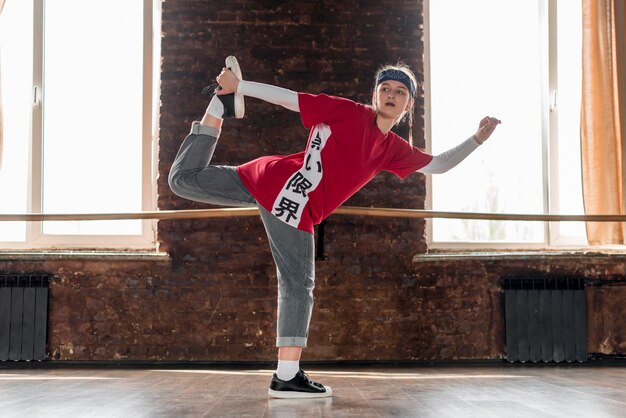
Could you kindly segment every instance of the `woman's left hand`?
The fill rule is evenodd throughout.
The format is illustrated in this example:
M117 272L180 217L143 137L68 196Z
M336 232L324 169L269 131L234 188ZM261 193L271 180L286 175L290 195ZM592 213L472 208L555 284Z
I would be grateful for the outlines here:
M219 95L222 95L236 92L239 84L239 80L235 74L229 69L223 68L222 72L217 76L216 80L220 85L223 88L215 92Z
M484 143L491 135L494 131L498 125L502 122L496 118L490 117L486 117L481 120L479 124L479 128L474 136L477 142L480 144Z

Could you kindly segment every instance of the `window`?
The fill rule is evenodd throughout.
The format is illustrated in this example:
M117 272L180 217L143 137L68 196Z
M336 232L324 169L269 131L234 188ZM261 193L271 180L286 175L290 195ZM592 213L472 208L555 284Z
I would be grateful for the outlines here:
M457 167L446 174L429 176L429 206L432 210L473 212L583 214L579 129L580 123L581 45L582 6L580 0L563 1L547 0L474 0L432 0L426 5L426 121L427 145L434 155L451 148L474 133L481 118L487 115L498 117L502 122L493 137ZM582 246L586 244L584 223L556 223L436 219L429 223L429 238L433 247L462 246L511 247Z
M154 209L153 184L153 127L156 116L154 97L158 51L158 35L153 45L152 27L157 27L159 1L152 0L112 0L94 7L94 3L81 0L20 0L6 2L0 27L2 90L5 127L3 167L0 171L0 213L109 213L134 212ZM154 248L154 222L138 220L117 221L49 222L0 222L0 249L28 248Z

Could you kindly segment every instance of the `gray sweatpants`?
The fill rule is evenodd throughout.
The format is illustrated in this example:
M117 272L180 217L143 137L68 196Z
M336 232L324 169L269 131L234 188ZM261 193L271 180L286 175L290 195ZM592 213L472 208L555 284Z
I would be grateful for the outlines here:
M168 179L170 187L174 193L181 197L196 201L225 206L258 206L277 269L278 287L277 347L286 346L306 347L313 304L314 272L314 239L313 235L295 228L283 222L259 205L243 184L234 167L209 165L221 131L193 122L190 134L185 139L180 148L170 171Z

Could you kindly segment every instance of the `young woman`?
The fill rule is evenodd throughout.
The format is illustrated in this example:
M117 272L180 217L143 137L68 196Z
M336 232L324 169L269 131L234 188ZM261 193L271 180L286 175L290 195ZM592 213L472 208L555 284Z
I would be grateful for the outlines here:
M258 206L277 268L278 284L278 309L277 328L278 368L271 381L269 396L281 398L306 398L332 396L331 388L310 380L298 365L302 350L306 346L313 303L314 273L314 243L313 228L383 169L403 178L414 172L443 173L458 164L490 136L500 121L489 116L481 120L477 132L458 146L438 156L425 153L391 131L412 110L417 92L417 83L414 74L404 65L383 67L376 75L371 107L347 99L320 94L299 93L278 87L243 80L239 65L235 57L230 56L217 80L220 86L211 100L201 122L194 122L175 159L169 177L169 185L176 194L184 198L217 205L244 206ZM255 97L300 113L304 126L311 129L305 151L287 156L265 156L236 167L209 165L225 118L244 117L244 96Z

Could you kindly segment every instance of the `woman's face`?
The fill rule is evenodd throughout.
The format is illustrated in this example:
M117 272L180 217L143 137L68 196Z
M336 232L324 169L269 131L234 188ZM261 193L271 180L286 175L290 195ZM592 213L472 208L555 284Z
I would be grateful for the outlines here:
M386 80L378 85L374 94L374 98L375 108L377 112L387 118L395 119L401 117L405 112L409 110L412 104L410 93L406 86L401 82L393 80Z

